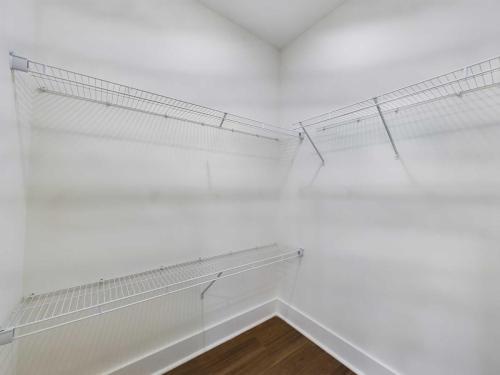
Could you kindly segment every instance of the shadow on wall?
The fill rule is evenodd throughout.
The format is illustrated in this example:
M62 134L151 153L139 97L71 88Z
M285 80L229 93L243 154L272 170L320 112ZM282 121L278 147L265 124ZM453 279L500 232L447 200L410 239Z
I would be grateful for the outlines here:
M440 191L448 196L467 193L496 195L500 184L497 167L500 162L500 89L499 85L461 95L453 95L426 103L384 111L384 117L400 154L400 161L394 161L394 154L379 114L372 113L357 120L353 119L333 126L327 126L310 130L311 135L326 159L326 168L313 169L307 173L308 180L300 183L306 190L328 195L337 194L343 195L363 191L366 196L385 194L379 189L389 189L392 194L405 185L410 188L427 192ZM308 150L310 160L316 157L312 150Z
M171 261L216 253L224 249L251 247L274 241L274 215L280 191L285 182L299 142L298 137L288 137L289 141L279 141L185 122L171 118L179 111L189 111L192 120L199 115L188 102L185 108L166 105L157 100L165 100L181 106L174 100L118 85L101 89L95 85L90 89L86 82L70 85L59 76L56 81L47 69L44 74L15 72L15 83L21 129L26 145L28 220L25 284L26 291L35 293L93 281L97 278L136 272L152 267L165 259L165 247ZM169 118L140 112L144 110L159 112L169 106ZM137 111L117 107L120 103L125 106L132 95ZM63 274L64 278L49 284L48 280ZM71 93L90 99L82 100L70 97ZM55 95L48 91L58 89L64 95ZM235 128L235 116L227 120ZM122 258L122 264L116 267L116 257ZM113 104L96 103L96 99ZM63 71L71 79L73 73ZM82 75L82 80L94 79Z
M120 195L124 188L123 179L127 174L129 183L135 180L134 187L139 190L147 188L148 183L157 186L149 186L156 197L173 194L176 198L199 196L215 193L233 199L269 194L274 195L281 189L299 145L299 139L292 137L284 137L278 141L266 137L266 133L255 136L238 133L238 119L228 118L231 128L224 131L213 127L190 123L173 118L185 110L191 120L214 122L208 114L207 118L197 119L191 108L180 109L173 106L166 117L129 110L86 100L81 100L40 90L39 86L64 85L59 82L55 83L37 82L42 78L32 77L23 73L15 73L18 110L28 168L32 193L47 190L56 191L70 181L79 181L81 187L93 179L101 178L100 195L109 187L115 188L107 197ZM150 109L157 105L141 99L134 105ZM40 182L41 173L52 174L53 182ZM111 174L119 175L121 179L109 180ZM77 86L61 90L85 90ZM119 95L114 100L128 101ZM64 175L66 181L57 180ZM104 95L100 92L91 95Z
M385 361L401 373L470 374L496 374L500 363L493 344L499 340L499 330L492 330L498 308L498 293L500 178L500 87L496 85L467 93L385 110L384 116L402 158L397 161L380 118L372 106L359 122L354 118L326 129L311 129L310 133L325 156L326 162L324 168L310 147L297 164L296 187L298 194L283 213L288 229L285 236L311 250L304 259L297 290L284 290L283 295L294 305L375 357ZM408 169L415 181L410 180L403 167Z
M251 126L256 126L254 130L255 136L239 134L242 129L236 116L229 115L226 121L230 127L221 125L218 111L203 108L152 94L147 94L173 103L161 103L149 98L136 97L133 93L122 94L111 89L81 88L81 84L68 83L37 82L43 79L34 74L34 78L23 73L15 72L16 90L20 112L25 115L28 110L33 115L32 126L36 128L73 133L77 135L83 135L184 148L262 159L279 159L279 144L273 136L258 130L258 122L252 125L252 120L244 119ZM175 119L183 116L187 121ZM137 96L145 94L141 90ZM207 124L194 124L189 121ZM135 110L123 110L130 107ZM165 113L161 117L156 113ZM220 125L221 129L212 128Z

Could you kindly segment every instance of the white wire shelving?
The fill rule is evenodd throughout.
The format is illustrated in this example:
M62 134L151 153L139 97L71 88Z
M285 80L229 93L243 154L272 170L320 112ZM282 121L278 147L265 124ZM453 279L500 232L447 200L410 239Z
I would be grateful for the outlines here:
M216 281L280 263L287 262L302 257L305 252L301 249L292 249L272 244L265 246L249 249L158 268L139 273L59 290L43 294L25 296L14 310L6 326L0 333L0 345L25 337L138 304L196 287L203 289L200 295L202 299L207 291Z
M303 128L314 129L318 132L325 132L338 127L351 125L367 119L382 117L386 114L429 103L439 100L452 97L460 97L472 92L500 85L500 57L495 57L430 79L353 104L304 120L293 125L293 129L299 131Z
M39 92L63 96L100 104L180 121L191 124L214 128L224 131L247 135L273 141L292 138L296 138L300 135L295 131L203 106L102 79L30 60L11 53L11 69L29 74L33 77Z

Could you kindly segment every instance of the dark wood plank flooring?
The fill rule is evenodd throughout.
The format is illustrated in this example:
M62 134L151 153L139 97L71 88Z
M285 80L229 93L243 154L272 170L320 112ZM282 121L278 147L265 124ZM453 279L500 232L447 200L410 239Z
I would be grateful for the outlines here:
M169 372L168 375L225 375L229 374L250 375L357 375L336 360L281 319L275 317L193 359Z

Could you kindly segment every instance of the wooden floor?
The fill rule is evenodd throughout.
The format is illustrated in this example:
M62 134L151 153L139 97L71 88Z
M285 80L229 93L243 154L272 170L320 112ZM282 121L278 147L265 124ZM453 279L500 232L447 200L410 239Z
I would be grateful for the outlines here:
M279 318L275 317L258 326L172 370L167 375L213 375L218 374L261 375L355 375L355 374Z

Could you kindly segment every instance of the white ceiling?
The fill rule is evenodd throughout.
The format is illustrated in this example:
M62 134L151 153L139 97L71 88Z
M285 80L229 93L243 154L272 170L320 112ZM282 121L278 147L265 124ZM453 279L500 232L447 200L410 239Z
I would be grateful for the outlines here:
M203 4L266 41L279 48L283 47L302 33L341 4L345 0L198 0Z

